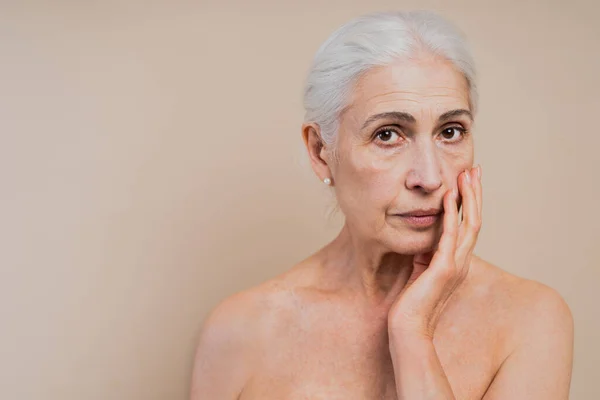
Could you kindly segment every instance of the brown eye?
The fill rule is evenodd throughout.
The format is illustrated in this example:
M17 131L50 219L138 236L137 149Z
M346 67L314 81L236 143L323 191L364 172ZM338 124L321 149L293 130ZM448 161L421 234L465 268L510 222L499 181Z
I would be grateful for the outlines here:
M385 143L385 145L388 145L393 144L398 141L400 137L398 133L394 130L389 128L385 128L377 132L375 136L379 142Z
M392 137L396 133L390 130L386 130L378 133L378 138L383 141L389 141Z
M451 142L456 142L460 140L464 135L466 131L464 128L458 127L449 127L444 129L441 133L442 137L448 141Z

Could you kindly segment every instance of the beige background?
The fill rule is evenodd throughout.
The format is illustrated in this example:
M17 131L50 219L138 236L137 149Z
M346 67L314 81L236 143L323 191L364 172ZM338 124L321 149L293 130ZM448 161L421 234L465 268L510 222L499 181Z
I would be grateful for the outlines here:
M53 1L0 1L0 179L1 186L0 231L0 398L17 400L186 399L194 346L202 319L223 297L280 273L330 240L339 231L340 215L329 217L331 198L305 162L300 136L302 83L310 61L319 44L339 25L364 12L391 9L432 8L456 22L469 36L480 71L481 110L476 126L476 160L484 166L484 223L477 254L517 275L539 280L557 289L570 304L576 321L576 348L572 395L573 399L599 399L600 347L597 230L600 225L598 206L600 75L598 3L578 1L382 1L215 2Z

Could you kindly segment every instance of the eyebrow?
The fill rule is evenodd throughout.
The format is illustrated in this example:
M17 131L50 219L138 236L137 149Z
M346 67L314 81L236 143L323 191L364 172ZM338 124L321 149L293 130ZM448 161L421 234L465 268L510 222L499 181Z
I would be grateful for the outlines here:
M372 123L378 120L383 119L392 119L406 122L414 124L416 121L415 117L410 114L410 113L398 111L393 111L376 114L371 116L366 120L361 129L365 128ZM442 123L454 118L465 115L473 122L473 116L471 112L465 109L454 109L446 112L440 115L438 119L438 123Z

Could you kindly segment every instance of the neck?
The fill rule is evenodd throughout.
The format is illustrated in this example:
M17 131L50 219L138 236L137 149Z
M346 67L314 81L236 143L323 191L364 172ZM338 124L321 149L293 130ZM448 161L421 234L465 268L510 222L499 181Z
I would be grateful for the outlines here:
M378 306L390 306L400 292L404 288L413 268L413 255L406 255L390 252L377 243L367 243L352 235L346 223L338 236L327 246L322 251L322 264L327 276L346 288L367 299L369 303Z

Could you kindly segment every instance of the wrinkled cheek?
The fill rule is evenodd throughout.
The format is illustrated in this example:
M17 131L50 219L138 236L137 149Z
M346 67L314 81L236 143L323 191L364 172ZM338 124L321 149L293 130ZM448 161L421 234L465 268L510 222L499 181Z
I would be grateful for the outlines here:
M369 160L355 161L347 171L347 183L346 187L350 189L349 193L346 193L348 203L353 209L367 211L366 208L375 213L383 214L391 201L396 197L398 189L398 185L401 184L399 177L395 177L394 170L395 164L389 161L373 159Z
M446 187L451 188L457 187L458 183L458 177L460 173L467 169L471 167L473 163L473 158L471 154L466 153L461 153L445 155L442 159L442 170L444 178L446 181Z
M390 160L383 160L377 159L369 162L369 166L367 170L368 180L367 184L370 186L375 201L383 206L387 206L397 196L399 185L402 185L401 179L401 175L398 170L398 163Z

